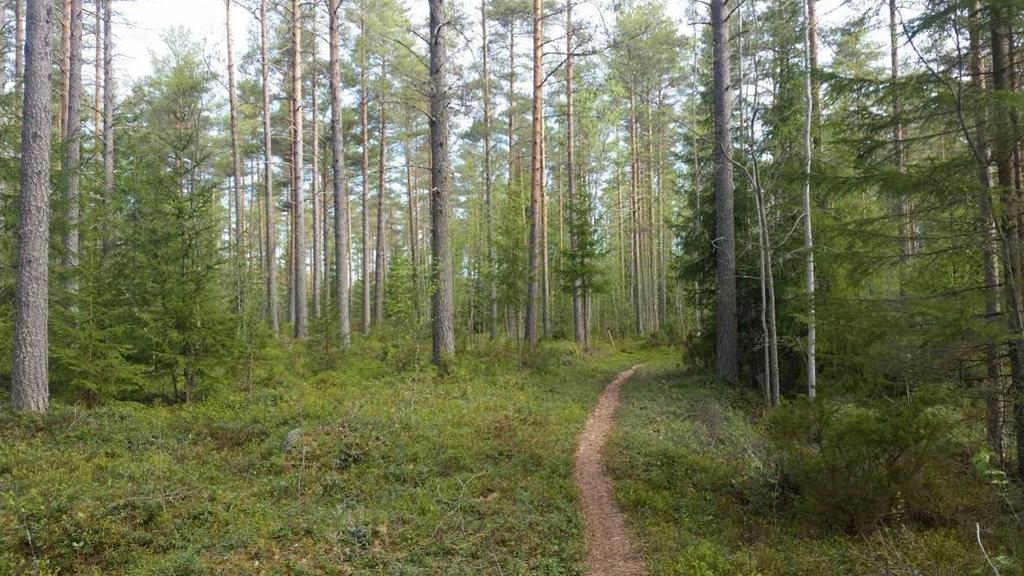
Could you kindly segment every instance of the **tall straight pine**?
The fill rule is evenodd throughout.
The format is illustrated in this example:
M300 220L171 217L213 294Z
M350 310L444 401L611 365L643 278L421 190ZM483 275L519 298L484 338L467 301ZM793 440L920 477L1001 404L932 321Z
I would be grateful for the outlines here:
M23 117L21 152L20 205L17 233L16 290L15 296L12 371L12 402L15 409L36 412L46 412L49 404L48 365L48 260L49 216L48 207L51 169L50 142L52 116L51 89L51 59L50 40L53 21L53 6L51 0L32 0L27 7Z

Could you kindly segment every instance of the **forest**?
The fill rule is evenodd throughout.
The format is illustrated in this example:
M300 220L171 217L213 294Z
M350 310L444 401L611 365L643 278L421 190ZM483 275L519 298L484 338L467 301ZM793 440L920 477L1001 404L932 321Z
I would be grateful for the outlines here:
M189 19L218 26L212 38L175 26L143 36L149 54L137 54L137 9L175 10L173 0L0 0L0 575L387 574L594 576L1024 575L1024 166L1023 3L1002 0L202 0ZM125 72L128 59L145 59L144 75Z

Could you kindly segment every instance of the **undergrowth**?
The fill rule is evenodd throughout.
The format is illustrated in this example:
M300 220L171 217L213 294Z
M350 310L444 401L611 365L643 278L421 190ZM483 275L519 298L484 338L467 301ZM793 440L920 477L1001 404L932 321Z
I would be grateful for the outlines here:
M636 362L637 354L599 352L587 358L564 345L549 345L523 366L508 348L483 345L460 356L445 376L428 365L429 350L367 340L347 355L327 358L294 345L269 351L258 363L252 382L213 388L194 405L107 404L92 410L58 401L44 417L15 415L4 405L0 415L0 574L103 574L536 574L552 576L579 574L583 552L580 520L575 509L571 462L576 437L601 388L617 370Z
M610 465L619 498L634 525L654 575L718 576L921 575L1022 575L1024 529L1018 516L1020 495L985 463L983 430L974 429L971 408L935 394L883 402L873 406L822 397L815 405L795 402L766 414L758 397L698 376L686 375L672 363L654 363L625 387L623 404L609 449Z

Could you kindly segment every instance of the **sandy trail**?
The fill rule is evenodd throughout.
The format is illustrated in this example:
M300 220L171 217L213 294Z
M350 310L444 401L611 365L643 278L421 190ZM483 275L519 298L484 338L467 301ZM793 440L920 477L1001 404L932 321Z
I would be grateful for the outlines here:
M606 472L603 460L603 452L612 428L614 414L620 403L620 388L634 374L638 367L634 367L620 374L605 388L580 437L575 457L575 481L578 488L581 508L585 521L587 553L587 576L645 576L647 572L643 559L631 535L624 515L615 501L612 483Z

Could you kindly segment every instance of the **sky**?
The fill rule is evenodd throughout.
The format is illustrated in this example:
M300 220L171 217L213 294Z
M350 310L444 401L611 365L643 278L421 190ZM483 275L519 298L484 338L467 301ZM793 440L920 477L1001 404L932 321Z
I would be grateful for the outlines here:
M186 29L193 38L204 41L215 60L223 62L226 47L224 38L225 22L225 9L223 0L132 0L115 3L115 64L120 78L131 82L147 75L152 69L152 55L164 53L162 35L174 28ZM232 11L235 50L237 55L246 48L251 34L257 30L257 22L244 10L236 6ZM819 13L825 26L848 16L847 0L819 0ZM410 18L414 23L426 19L427 0L405 0ZM666 0L667 9L676 20L682 23L687 21L685 14L692 0Z

